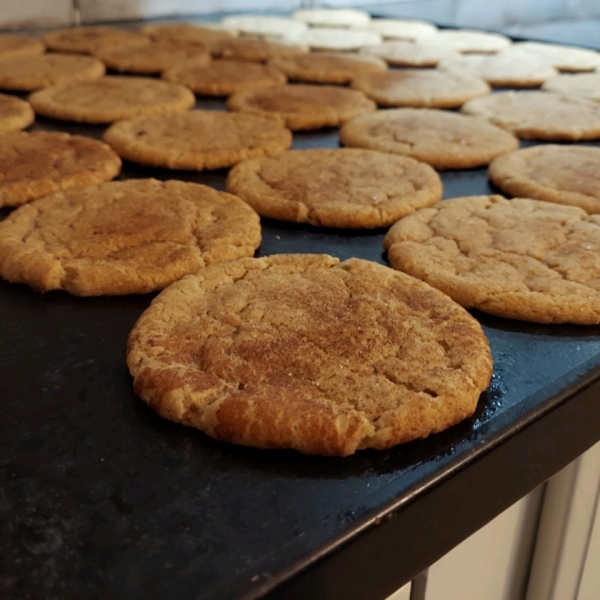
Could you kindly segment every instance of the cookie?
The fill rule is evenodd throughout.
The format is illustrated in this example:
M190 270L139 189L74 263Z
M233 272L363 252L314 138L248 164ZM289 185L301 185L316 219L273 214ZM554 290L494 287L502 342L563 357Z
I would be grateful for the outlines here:
M142 74L159 74L166 70L178 66L185 61L191 61L200 66L208 66L211 60L210 54L207 48L199 44L165 40L166 41L156 41L139 46L124 48L113 48L104 46L94 54L110 69L125 73Z
M541 88L545 91L552 92L570 96L574 96L583 98L597 102L600 102L600 72L590 73L564 74L553 77L546 80Z
M326 28L312 28L296 38L298 42L306 45L313 50L338 51L355 51L365 46L378 44L382 42L381 35L373 31L353 29L344 29Z
M186 63L167 70L163 75L163 79L186 86L197 94L213 96L228 96L236 92L278 85L286 83L286 77L281 71L274 67L261 64L227 60L215 60L208 66Z
M544 323L600 324L600 217L587 215L582 209L529 199L518 198L509 201L499 196L475 196L447 200L429 208L423 209L397 222L384 238L384 246L393 267L419 278L442 291L466 308L474 308L501 317Z
M374 57L340 53L331 53L321 52L285 57L277 57L270 60L268 64L282 72L291 80L318 83L342 84L347 83L360 73L369 72L383 72L387 70L386 62Z
M226 29L232 29L246 35L275 38L288 38L292 39L297 37L307 29L306 25L288 18L275 16L261 15L236 15L227 17L221 21L221 25Z
M535 56L546 61L556 69L560 71L573 72L592 71L600 65L600 53L593 50L562 45L528 41L526 42L516 42L511 47L501 51L508 56L519 57L526 57Z
M317 149L288 151L274 158L260 158L241 162L229 172L226 189L246 201L262 216L285 221L308 223L317 226L340 228L373 228L389 226L397 220L419 208L430 206L442 198L442 187L440 178L432 168L410 158L385 154L369 150L345 149Z
M443 430L471 415L490 380L492 364L489 345L477 321L443 294L409 276L368 261L352 259L342 262L325 255L278 255L257 259L243 259L209 267L180 281L161 293L141 316L128 337L127 360L137 394L162 417L200 429L219 440L263 448L292 448L308 454L346 456L366 447L381 450Z
M380 34L384 39L395 40L413 41L428 37L437 33L438 29L435 25L423 21L377 18L371 20L364 28Z
M137 294L159 290L184 276L212 263L252 255L260 243L260 227L258 215L238 198L203 185L178 181L161 182L153 179L136 179L114 182L58 193L29 203L12 212L0 225L0 275L11 282L27 284L39 291L62 289L79 296Z
M265 62L275 57L284 56L291 56L301 54L308 52L308 46L295 42L295 41L287 43L283 40L277 42L260 39L248 38L239 38L221 42L214 50L214 55L224 59L232 59L241 61L260 62Z
M61 191L98 184L112 179L120 172L121 160L106 144L84 136L72 136L65 133L36 131L34 132L16 132L4 134L0 146L0 206L17 206L37 198Z
M92 54L102 46L106 45L110 46L143 44L148 42L148 37L141 32L105 26L86 26L57 30L46 33L43 37L43 41L50 50L69 53L75 53Z
M514 196L527 197L562 204L577 206L592 214L600 214L600 148L588 146L568 146L545 144L502 155L490 163L489 176L492 182L505 192Z
M519 144L518 139L510 133L484 121L452 112L434 109L418 109L404 108L385 110L359 116L343 126L340 131L340 140L345 146L364 148L408 156L427 163L438 169L466 169L485 166L495 157L518 148Z
M214 45L236 36L237 32L219 27L214 27L219 24L203 22L197 23L166 22L162 23L153 23L145 25L139 30L155 41L174 42L179 42L185 44L194 44L204 46L209 49Z
M103 139L123 158L139 164L176 169L199 170L229 167L242 160L263 156L275 156L291 147L292 134L277 119L245 114L234 114L217 111L202 111L196 110L180 114L137 118L116 123L105 132Z
M444 108L457 108L469 100L482 96L489 96L490 88L482 79L468 78L433 70L404 69L380 73L364 74L355 78L351 84L352 88L364 92L366 96L376 101L378 105L386 107L402 106Z
M20 56L39 55L44 53L45 49L45 44L39 39L33 37L9 34L0 34L0 59L9 58Z
M286 126L293 130L305 130L339 126L362 113L376 111L376 104L368 99L360 92L336 86L297 84L295 85L285 85L237 93L229 97L226 105L229 110L261 115L280 116L285 122Z
M509 47L512 43L510 39L502 34L471 30L461 29L455 30L447 29L439 31L436 35L429 36L422 41L422 43L443 48L462 53L490 53L492 54Z
M52 87L33 93L29 98L29 102L37 114L56 119L97 124L108 123L140 115L157 114L166 114L187 111L195 105L195 95L189 90L182 86L154 79L141 77L108 76L97 80Z
M522 55L496 54L491 56L466 55L444 58L438 65L438 70L466 77L474 77L483 79L493 86L523 88L538 87L548 79L557 75L557 71L544 60L533 55L526 57Z
M50 53L41 55L15 57L8 60L0 60L0 89L20 91L32 91L56 85L62 85L73 82L90 81L100 78L105 74L105 67L101 61L93 57L68 54Z
M363 55L379 57L386 61L389 65L397 66L421 68L428 67L435 67L442 60L449 57L457 58L462 55L440 47L423 45L409 41L389 41L371 46L367 46L360 49L360 54Z
M18 98L0 93L0 134L20 130L29 126L35 120L35 114L29 103Z
M310 8L295 11L291 17L295 20L304 23L313 27L336 27L343 28L368 26L371 20L370 14L364 11L350 8L344 8L340 9L332 8Z
M557 140L574 141L596 139L600 138L600 105L586 100L538 91L509 91L496 93L490 96L472 100L464 105L461 110L465 114L476 116L510 131L522 139Z

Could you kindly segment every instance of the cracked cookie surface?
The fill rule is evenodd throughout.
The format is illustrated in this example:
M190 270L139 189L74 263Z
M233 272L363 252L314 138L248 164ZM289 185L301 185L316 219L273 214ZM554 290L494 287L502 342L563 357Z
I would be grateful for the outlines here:
M492 365L489 346L477 321L445 295L409 276L369 261L350 259L341 263L336 258L320 255L277 255L259 259L242 259L209 267L172 285L159 295L136 323L129 337L127 360L137 394L164 418L199 428L216 439L263 448L292 448L311 454L344 456L364 448L383 449L442 430L473 414L481 392L489 383Z
M72 136L66 133L37 131L35 132L15 132L3 135L0 147L0 206L17 206L34 199L60 191L94 185L113 179L120 171L121 161L117 154L106 144L84 136Z
M496 156L515 149L519 146L518 139L510 133L484 121L447 111L432 109L417 109L406 108L383 110L360 116L345 124L340 131L340 140L345 146L365 148L395 154L406 155L427 163L438 169L464 169L487 165Z
M20 130L29 126L35 120L35 114L29 103L18 98L8 95L0 94L0 134Z
M508 200L500 196L475 196L446 200L400 220L391 228L383 240L391 266L425 281L444 292L466 308L474 308L502 317L544 323L600 324L600 216L589 216L580 208L521 198Z
M227 181L227 190L250 204L260 215L284 221L303 222L318 226L346 228L372 228L388 226L401 217L440 200L442 195L442 185L438 175L431 167L410 158L390 155L372 150L346 149L321 149L288 151L274 158L260 158L239 163L230 171Z
M259 216L246 204L238 198L202 185L177 181L161 182L150 178L108 183L51 195L20 207L0 223L0 275L11 282L28 284L38 291L62 289L79 296L146 293L161 289L185 275L212 263L252 255L261 242Z
M105 132L103 139L123 158L140 164L177 169L191 169L198 170L228 167L242 160L263 156L275 156L291 147L292 135L279 121L272 118L245 114L235 114L218 111L195 111L181 114L157 117L132 119L116 123Z

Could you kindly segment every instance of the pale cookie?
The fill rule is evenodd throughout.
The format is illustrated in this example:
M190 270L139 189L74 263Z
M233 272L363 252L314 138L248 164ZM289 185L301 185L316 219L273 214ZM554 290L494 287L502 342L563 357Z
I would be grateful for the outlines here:
M490 87L482 79L468 78L433 70L406 69L390 71L383 73L364 74L357 77L353 80L351 87L364 93L379 105L386 107L402 106L444 108L457 108L469 100L490 94Z
M239 163L229 173L226 190L245 200L262 216L285 221L308 223L317 226L341 228L370 228L385 227L419 208L430 206L442 198L442 187L440 178L432 168L413 159L366 150L346 149L331 149L292 150L273 158L260 158Z
M568 74L558 75L545 81L542 87L544 91L585 98L596 102L600 102L600 73L588 73Z
M492 56L464 55L456 57L446 57L438 65L438 70L466 77L474 77L484 79L491 86L525 88L538 87L548 79L557 75L557 71L544 60L533 55L528 57L520 55L498 54Z
M450 57L459 58L460 54L440 47L430 46L420 44L409 41L389 41L383 43L371 46L367 46L360 49L360 54L382 58L390 65L399 66L420 68L425 67L434 67L443 59Z
M93 57L68 54L49 53L35 56L22 56L0 60L0 89L20 91L32 91L49 87L55 85L61 85L73 82L88 81L96 80L105 74L104 64L99 60Z
M490 165L489 176L492 182L505 192L514 196L527 197L562 204L577 206L592 214L600 214L600 148L588 146L566 146L545 144L506 154L495 159Z
M337 127L364 112L372 112L376 110L376 104L368 99L360 92L339 87L323 85L283 85L237 93L228 98L227 106L229 110L246 112L261 115L279 115L290 129L297 130L316 129L326 127Z
M501 34L470 30L441 30L435 35L430 36L420 41L424 44L440 47L463 53L490 53L492 54L509 47L512 43L509 38Z
M417 277L442 291L466 308L474 308L501 317L544 323L600 324L600 217L587 215L582 209L522 198L507 200L500 196L476 196L447 200L408 216L394 225L383 240L392 267Z
M233 59L241 61L260 62L265 62L272 58L282 56L292 56L308 52L308 46L294 42L288 43L282 40L277 42L262 39L246 38L240 38L222 42L214 50L214 55L224 59Z
M0 58L4 58L21 56L38 55L43 54L45 50L45 44L39 39L32 37L8 34L0 34Z
M153 179L134 179L107 183L51 195L20 207L0 223L0 275L11 282L27 284L39 291L62 289L79 296L137 294L159 290L184 276L212 263L252 255L261 242L259 216L246 204L238 198L203 185L178 181L161 182Z
M183 86L145 77L108 76L97 80L52 87L33 93L28 100L37 114L56 119L97 124L108 123L141 115L156 114L166 114L187 111L195 105L195 95Z
M0 206L17 206L37 198L61 191L98 184L112 179L120 172L121 160L106 144L84 136L72 136L65 133L35 131L37 132L15 132L3 135L0 147Z
M537 42L528 42L516 42L509 48L502 51L504 55L517 57L524 56L535 56L544 60L559 71L575 72L584 71L592 71L600 65L600 53L593 50L568 46Z
M210 49L216 44L236 36L237 32L214 26L219 24L203 22L195 24L191 23L171 22L155 23L143 26L140 31L156 41L179 42L187 44L195 44L205 46Z
M94 54L109 68L121 72L139 74L156 74L161 73L170 68L178 66L184 62L191 61L200 66L208 66L211 60L210 54L206 48L199 44L165 40L166 41L156 41L143 45L125 48L113 48L104 46Z
M426 22L415 20L406 20L377 18L379 19L373 19L364 27L369 30L377 32L385 39L396 40L415 41L436 34L438 30L436 26Z
M222 96L228 96L236 92L278 85L286 83L286 76L276 68L257 63L225 60L216 60L207 66L187 63L167 70L163 75L163 79L184 85L199 95Z
M476 99L466 103L461 109L463 113L479 117L510 131L522 139L557 140L577 141L600 138L600 106L590 101L538 91L525 91L517 92L509 91L496 93L485 98Z
M365 46L377 44L382 42L381 34L371 31L353 29L315 28L307 31L296 39L300 43L305 44L313 50L340 51L355 51Z
M288 57L277 57L270 60L268 64L284 73L291 80L320 83L342 84L347 83L360 73L369 72L383 72L387 70L387 64L379 58L368 56L363 56L340 53L323 53L313 53Z
M29 126L35 120L35 114L29 103L18 98L11 96L0 94L0 134L20 130Z
M141 32L110 27L100 26L85 26L52 31L43 35L43 41L50 50L71 53L93 54L100 47L104 45L115 47L119 45L127 45L144 44L148 42L148 37Z
M123 158L143 165L158 166L174 169L202 170L228 167L242 160L263 156L275 156L291 147L292 135L279 121L272 118L252 115L198 110L175 115L137 118L116 123L105 132L103 139Z
M162 417L200 429L216 439L262 448L292 448L307 454L345 456L365 447L381 450L441 431L472 415L491 378L492 360L488 343L478 322L448 297L417 280L376 263L352 258L343 262L326 255L278 255L257 259L243 259L209 267L180 281L161 293L141 316L128 337L127 360L137 394Z
M226 17L221 21L221 25L226 29L230 29L241 32L242 34L256 36L266 36L272 38L288 38L292 39L297 37L307 29L306 25L288 18L283 17L260 15L238 15L234 16Z
M292 18L297 21L304 23L313 27L336 27L343 28L368 26L371 20L370 14L364 11L350 8L343 9L313 8L311 9L301 9L294 12Z
M487 165L495 157L518 148L519 144L518 139L510 133L484 121L453 112L433 109L417 109L406 108L384 110L360 116L345 124L340 131L340 140L345 146L365 148L395 154L405 155L427 163L438 169L468 169Z

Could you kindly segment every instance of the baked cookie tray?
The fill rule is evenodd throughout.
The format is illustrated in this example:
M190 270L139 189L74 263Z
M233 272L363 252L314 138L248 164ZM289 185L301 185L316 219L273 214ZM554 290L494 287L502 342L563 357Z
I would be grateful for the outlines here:
M123 356L128 333L153 296L78 298L62 292L38 293L25 286L0 281L0 594L4 598L65 598L249 600L263 597L271 599L376 600L386 597L446 552L600 440L600 327L544 326L494 318L474 311L490 341L495 363L491 387L482 396L474 417L440 434L383 452L363 451L345 459L309 457L293 451L264 451L217 442L202 433L161 419L135 396ZM283 253L327 253L341 258L358 257L387 264L381 245L385 231L340 231L263 220L263 241L256 255ZM178 178L224 189L226 170L198 173L145 168L125 162L120 178ZM491 193L484 169L442 173L445 197ZM337 129L293 135L295 149L338 146ZM32 130L57 130L100 138L104 127L84 126L38 118ZM222 100L199 100L197 108L225 109Z

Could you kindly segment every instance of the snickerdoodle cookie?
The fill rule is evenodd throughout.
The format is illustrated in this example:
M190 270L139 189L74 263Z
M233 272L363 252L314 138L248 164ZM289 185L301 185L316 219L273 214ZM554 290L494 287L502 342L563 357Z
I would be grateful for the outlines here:
M228 96L236 92L284 84L286 83L286 77L280 70L274 67L256 63L228 60L216 60L208 65L203 65L187 63L169 69L163 73L163 79L186 86L198 95L223 96Z
M284 73L291 80L317 83L346 84L359 74L367 72L383 72L387 70L387 64L382 60L375 57L340 53L322 52L318 53L301 54L287 57L277 57L270 60L268 64Z
M539 42L529 41L518 42L507 48L502 50L502 54L512 57L518 58L535 56L542 59L559 71L572 72L582 72L595 70L600 64L600 55L597 51L583 48Z
M489 177L501 190L515 196L532 198L580 207L589 213L600 214L600 147L575 145L571 146L545 144L509 153L497 158L490 164Z
M227 190L250 204L260 215L284 221L303 222L318 226L346 228L372 228L389 226L398 219L420 208L432 205L442 198L442 187L440 178L430 166L408 158L368 150L343 148L345 149L317 149L288 151L274 158L260 158L239 163L230 171L227 181Z
M466 308L474 308L502 317L544 323L600 324L600 216L587 214L580 208L521 198L507 200L500 196L474 196L447 200L403 218L392 227L383 241L392 267L417 277L444 292Z
M117 154L102 142L83 136L72 136L66 133L56 132L19 132L3 134L0 146L0 206L17 206L31 200L57 192L101 183L113 179L120 171L121 161Z
M161 182L153 179L134 179L107 183L51 195L21 206L0 223L0 275L11 282L25 283L40 291L61 289L80 296L146 293L161 289L184 276L212 263L252 255L261 242L259 216L245 203L236 197L199 184L176 181Z
M383 110L359 116L343 126L340 131L340 140L345 146L364 148L409 156L429 164L438 169L467 169L486 165L498 155L517 149L519 145L518 139L510 133L482 120L453 112L434 109L420 109L404 108Z
M45 49L45 45L40 39L32 37L12 34L0 34L0 59L29 55L39 55L44 53Z
M600 106L596 103L582 99L538 91L507 91L468 101L461 109L462 113L482 118L510 131L522 139L557 140L574 141L600 138Z
M69 54L49 53L44 55L26 56L21 56L8 59L0 59L0 89L20 91L32 91L49 87L55 85L61 85L73 82L88 81L96 80L105 74L104 64L94 57Z
M84 26L57 30L46 33L43 37L43 41L50 50L71 53L92 54L102 46L106 45L110 46L144 44L148 42L149 38L141 32L105 26Z
M275 156L291 147L292 135L279 120L263 116L196 110L180 114L139 118L121 121L111 126L105 133L103 139L123 158L143 165L158 166L174 169L204 170L228 167L242 160L263 156Z
M195 105L195 95L184 86L144 77L108 76L93 81L74 83L61 86L55 86L33 93L28 100L36 113L48 117L63 120L91 123L108 123L140 115L165 114L187 111Z
M166 288L142 315L128 337L127 360L137 394L162 417L200 429L216 439L262 448L292 448L308 454L346 456L366 447L381 450L440 431L472 415L491 378L492 360L488 343L478 322L447 296L413 278L372 262L352 258L343 262L326 255L277 255L258 259L242 259L208 267Z
M181 43L201 45L210 48L222 41L233 37L237 34L227 29L215 28L213 23L201 23L197 24L181 22L165 22L161 23L153 23L143 26L140 31L156 41L182 42Z
M322 85L297 85L284 85L236 93L227 100L227 109L234 111L238 111L261 115L279 115L290 129L297 130L316 129L326 127L337 127L362 113L376 111L376 105L361 92L336 86Z
M596 102L600 102L600 72L595 72L591 73L563 74L547 79L541 88L545 91L551 92L588 99Z
M29 103L18 98L0 93L0 134L23 129L29 126L35 120L35 114Z
M276 42L255 38L235 38L230 40L224 40L213 50L213 54L219 58L253 62L265 62L275 57L282 56L291 56L308 52L308 46L292 41L288 42L281 40Z
M457 108L469 100L490 94L490 87L481 79L464 77L434 70L410 69L389 71L383 73L372 73L359 75L352 82L352 88L363 92L380 106L387 107L404 106L442 108Z

